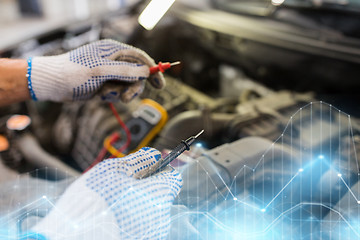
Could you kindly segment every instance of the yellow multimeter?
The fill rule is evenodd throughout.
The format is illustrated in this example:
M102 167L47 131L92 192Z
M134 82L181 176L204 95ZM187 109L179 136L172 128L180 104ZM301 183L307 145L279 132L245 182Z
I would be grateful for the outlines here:
M140 105L137 110L133 112L133 118L127 121L126 124L131 134L131 140L130 144L128 148L131 152L136 151L141 148L147 146L152 139L157 135L167 122L168 118L168 114L166 110L158 103L150 99L143 99Z

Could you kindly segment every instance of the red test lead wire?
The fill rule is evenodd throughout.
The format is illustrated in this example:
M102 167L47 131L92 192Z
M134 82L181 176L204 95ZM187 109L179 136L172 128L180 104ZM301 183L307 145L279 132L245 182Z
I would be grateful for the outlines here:
M165 63L159 62L157 66L150 67L150 75L154 74L160 71L161 72L163 72L168 69L172 67L173 66L180 64L180 62L178 61L176 62L171 63L167 62Z
M112 103L110 103L108 104L113 114L116 118L120 126L122 127L126 134L127 139L126 142L118 151L122 152L123 151L127 149L131 142L131 133L127 126L125 124L122 120L117 111L115 107Z

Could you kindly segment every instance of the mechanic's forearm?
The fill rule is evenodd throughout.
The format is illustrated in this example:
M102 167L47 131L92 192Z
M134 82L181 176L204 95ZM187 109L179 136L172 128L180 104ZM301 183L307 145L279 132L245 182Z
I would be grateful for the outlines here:
M0 59L0 106L1 106L30 99L30 94L28 89L27 78L26 76L27 72L27 61L24 59Z

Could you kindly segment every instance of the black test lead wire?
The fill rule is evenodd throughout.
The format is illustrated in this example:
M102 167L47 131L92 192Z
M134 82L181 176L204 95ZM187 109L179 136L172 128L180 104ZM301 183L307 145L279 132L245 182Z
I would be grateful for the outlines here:
M152 169L150 166L148 173L141 177L142 178L147 177L162 171L167 165L175 159L186 150L188 151L190 150L190 146L204 131L205 130L201 130L197 135L189 137L188 139L184 140L182 140L180 144L175 147L164 159L160 160L160 163L156 169Z

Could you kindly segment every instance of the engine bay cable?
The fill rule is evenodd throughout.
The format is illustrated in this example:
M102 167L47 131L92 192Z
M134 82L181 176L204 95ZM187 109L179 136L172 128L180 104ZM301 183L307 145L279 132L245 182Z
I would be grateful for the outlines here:
M115 107L112 103L109 103L108 105L120 126L125 131L126 137L126 141L124 145L118 149L115 148L112 144L118 140L120 139L120 134L116 132L105 138L103 145L104 145L102 149L94 161L84 172L84 173L88 171L97 164L101 162L105 157L107 152L111 153L113 157L124 157L125 155L123 151L127 149L130 144L131 140L131 135L130 131L123 121L122 120Z

